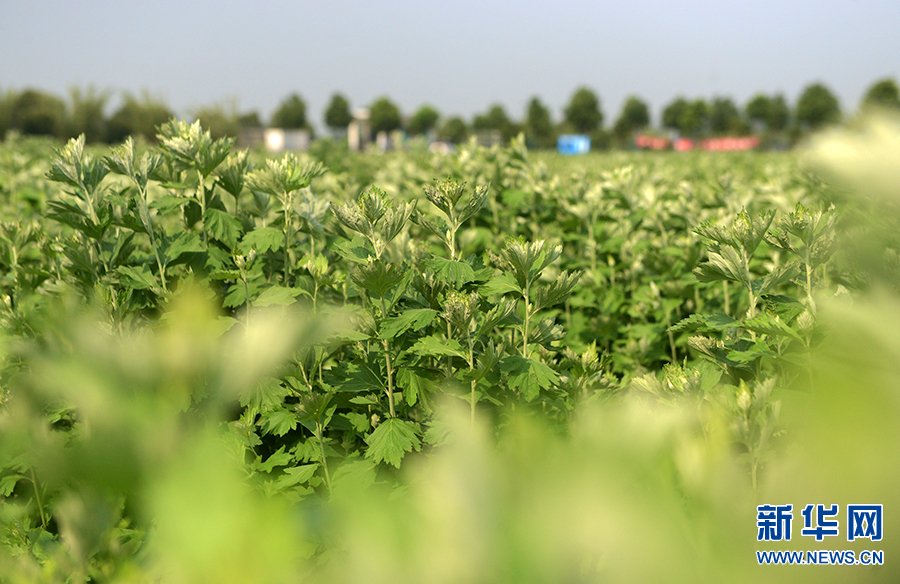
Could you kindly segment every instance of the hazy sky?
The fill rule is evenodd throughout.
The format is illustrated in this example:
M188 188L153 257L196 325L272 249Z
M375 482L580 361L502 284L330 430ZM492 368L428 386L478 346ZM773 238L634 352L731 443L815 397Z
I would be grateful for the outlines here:
M183 116L205 105L237 103L239 111L257 110L266 122L279 102L294 91L306 99L308 120L321 129L323 113L334 91L343 93L355 109L387 94L406 115L428 102L446 115L473 116L500 102L514 119L522 119L529 98L539 96L557 121L574 89L585 84L600 96L606 126L613 122L628 94L637 94L650 104L654 118L675 97L731 97L741 106L756 92L783 93L792 104L808 83L823 81L838 97L844 111L854 111L864 91L877 79L900 76L900 0L695 0L688 2L653 0L531 0L501 2L461 0L303 1L172 0L156 1L0 0L0 90L34 87L65 97L72 85L138 93L145 89Z

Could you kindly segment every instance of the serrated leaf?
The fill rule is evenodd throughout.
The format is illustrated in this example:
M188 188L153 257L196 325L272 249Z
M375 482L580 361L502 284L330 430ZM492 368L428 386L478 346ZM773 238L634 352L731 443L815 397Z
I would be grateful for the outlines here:
M711 315L706 315L694 314L689 317L684 319L672 326L669 330L673 332L678 332L686 330L717 331L725 330L736 326L740 326L741 322L723 313L716 313Z
M215 208L207 208L204 214L203 220L205 229L217 240L225 244L229 248L234 248L241 234L242 226L240 221L226 212Z
M298 288L290 288L276 285L264 290L251 304L256 307L265 307L274 305L281 306L288 306L294 303L296 298L301 295L309 295L308 291Z
M474 269L466 262L462 261L450 260L434 256L425 261L425 265L428 269L432 270L439 281L449 284L458 289L467 283L474 281L476 277Z
M7 497L12 493L19 480L27 479L25 476L18 474L12 474L0 478L0 496Z
M180 208L184 205L189 202L188 198L169 195L164 195L164 196L156 200L149 204L149 207L158 210L160 213L165 214Z
M147 289L154 289L158 287L158 283L153 275L146 266L140 266L136 267L128 266L120 266L116 268L116 272L122 276L122 280L125 285L138 290Z
M312 479L320 465L319 463L314 463L288 468L284 470L284 474L274 482L275 489L275 493L296 485L305 483Z
M543 309L552 307L565 301L577 284L582 274L580 271L571 273L563 271L555 281L548 285L538 287L535 294L534 311L538 311Z
M384 339L392 339L409 330L419 330L431 323L438 312L432 309L409 309L398 315L385 319L382 324L379 334L379 338Z
M347 260L357 264L367 264L374 255L358 240L346 240L334 244L332 248L338 255Z
M186 231L182 231L177 238L171 241L167 240L164 248L162 251L164 265L168 266L182 255L188 253L195 253L204 251L203 245L198 234L193 232Z
M519 391L524 396L526 400L531 401L537 398L541 389L548 389L559 383L559 377L557 373L545 364L516 355L503 358L500 363L501 369L508 375L510 387Z
M370 460L349 460L342 463L332 475L332 486L333 490L338 490L346 486L350 486L355 489L360 488L366 489L376 481L376 466Z
M284 409L277 409L265 412L261 415L264 421L264 429L266 434L272 434L278 436L283 436L288 432L296 428L298 419L295 413Z
M271 377L265 377L260 380L248 391L242 392L238 399L241 406L246 407L258 412L272 409L281 404L286 396L290 394L290 389L282 385L278 379Z
M368 436L366 441L369 446L365 454L366 458L372 459L374 463L386 462L398 468L405 454L420 449L421 443L417 435L417 428L413 423L395 418L389 418L378 426L373 433Z
M293 456L291 453L285 452L285 447L281 446L277 451L267 458L265 462L259 462L254 465L255 469L262 472L271 472L276 466L281 467L289 465L293 460Z
M503 294L513 292L518 294L522 294L522 290L513 275L509 273L502 273L493 277L481 287L481 292L486 295Z
M446 339L437 337L432 335L418 339L414 345L409 350L411 353L422 356L457 356L463 358L467 358L458 341L454 339Z
M704 282L723 281L732 281L740 283L749 289L751 285L750 276L746 269L744 261L740 253L734 248L730 246L721 247L720 253L712 251L708 252L708 260L697 267L693 272L699 281Z
M261 227L253 230L245 234L241 241L239 248L240 252L245 254L254 249L261 254L271 250L276 250L281 248L283 241L283 233L280 229L273 227Z

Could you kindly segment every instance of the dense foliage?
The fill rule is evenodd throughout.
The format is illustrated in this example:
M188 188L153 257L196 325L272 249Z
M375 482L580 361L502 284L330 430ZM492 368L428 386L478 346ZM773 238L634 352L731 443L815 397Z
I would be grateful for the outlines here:
M452 156L417 151L322 158L290 153L272 160L234 149L232 138L215 139L197 123L170 120L157 129L158 146L140 147L130 138L110 150L91 150L80 137L48 154L46 143L17 139L0 149L3 350L0 401L0 582L283 582L304 578L322 582L753 581L756 502L882 503L895 514L898 357L898 274L897 137L882 126L819 146L819 158L850 191L836 190L790 154L606 155L579 159L529 153L521 136L505 149L465 144ZM853 568L864 579L889 581L895 567ZM848 474L830 471L837 456ZM839 581L839 570L815 578Z

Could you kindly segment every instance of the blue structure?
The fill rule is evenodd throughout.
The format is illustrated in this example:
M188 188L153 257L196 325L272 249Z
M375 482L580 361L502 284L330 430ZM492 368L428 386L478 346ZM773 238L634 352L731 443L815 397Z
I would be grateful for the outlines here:
M565 134L558 137L558 152L565 155L572 155L585 154L590 151L591 143L590 137L586 135L574 134Z

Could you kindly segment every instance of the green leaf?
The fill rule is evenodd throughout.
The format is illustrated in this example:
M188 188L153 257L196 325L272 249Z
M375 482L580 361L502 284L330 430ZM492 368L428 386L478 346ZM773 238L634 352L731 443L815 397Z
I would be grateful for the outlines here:
M369 446L365 455L376 463L385 462L399 468L403 457L409 452L420 449L421 443L417 435L417 427L413 423L395 418L389 418L378 426L373 433L368 436L366 441Z
M149 207L158 210L161 214L165 214L181 207L190 201L188 198L169 195L164 195L164 196L156 200L149 204Z
M344 259L357 264L367 264L374 256L364 244L358 239L342 241L333 245L333 250Z
M721 253L710 251L708 255L708 260L697 267L693 272L700 282L731 281L740 283L749 290L751 286L751 280L741 253L731 246L721 248Z
M711 315L704 315L696 314L684 319L672 326L669 330L673 332L698 330L706 332L713 331L719 331L741 325L740 321L729 316L723 313L716 313Z
M471 265L462 261L450 260L434 256L425 261L425 266L434 272L437 278L444 283L450 284L457 289L467 283L474 281L476 277L475 272Z
M294 303L297 296L304 294L309 296L308 291L298 288L290 288L276 285L264 290L251 304L256 307L263 307L275 305L280 306L288 306Z
M131 266L119 266L116 270L122 277L122 281L125 285L138 290L149 289L154 289L158 287L158 283L153 275L146 266L133 267Z
M245 254L254 249L261 254L271 250L276 250L281 248L284 237L283 233L280 229L273 227L261 227L253 230L245 234L241 241L239 248L240 252Z
M205 229L217 240L223 243L229 248L234 248L236 245L241 233L242 226L240 221L226 212L215 208L207 208L203 217Z
M420 339L409 349L409 352L422 356L457 356L466 359L466 355L463 351L458 341L454 339L445 339L431 335Z
M539 286L536 291L535 296L535 305L533 309L535 312L543 309L552 307L565 301L577 284L583 272L578 272L570 273L564 270L555 281L546 286Z
M257 412L273 409L281 404L286 396L290 394L290 389L281 384L278 379L271 377L265 377L260 380L248 391L242 393L239 397L239 402L241 406L246 407Z
M350 279L357 285L377 297L384 297L390 289L403 281L408 271L394 264L389 264L382 260L373 260L350 271Z
M12 493L19 480L27 479L25 476L18 474L12 474L0 478L0 496L7 497Z
M288 432L296 428L298 419L295 413L284 409L277 409L265 412L261 415L264 421L264 429L266 434L273 434L277 436L283 436Z
M253 466L256 470L264 472L271 472L276 466L281 467L289 465L293 460L293 456L291 453L285 452L285 447L281 446L277 451L270 456L268 458L265 462L258 462Z
M409 330L419 330L431 323L438 312L432 309L409 309L398 315L385 319L382 324L379 334L379 338L384 339L392 339Z
M320 465L319 463L313 463L285 469L285 474L275 481L275 490L278 492L296 485L308 482L315 474Z
M541 389L548 389L559 383L559 377L557 373L545 364L516 355L504 358L500 363L501 368L508 376L510 387L519 391L527 401L532 401L537 398Z
M198 234L193 232L186 231L182 231L177 238L173 240L165 239L162 252L164 265L170 265L182 255L188 253L196 253L204 251L203 245Z
M514 292L521 295L523 292L513 275L507 272L505 272L495 276L481 287L481 292L486 295L503 294Z

